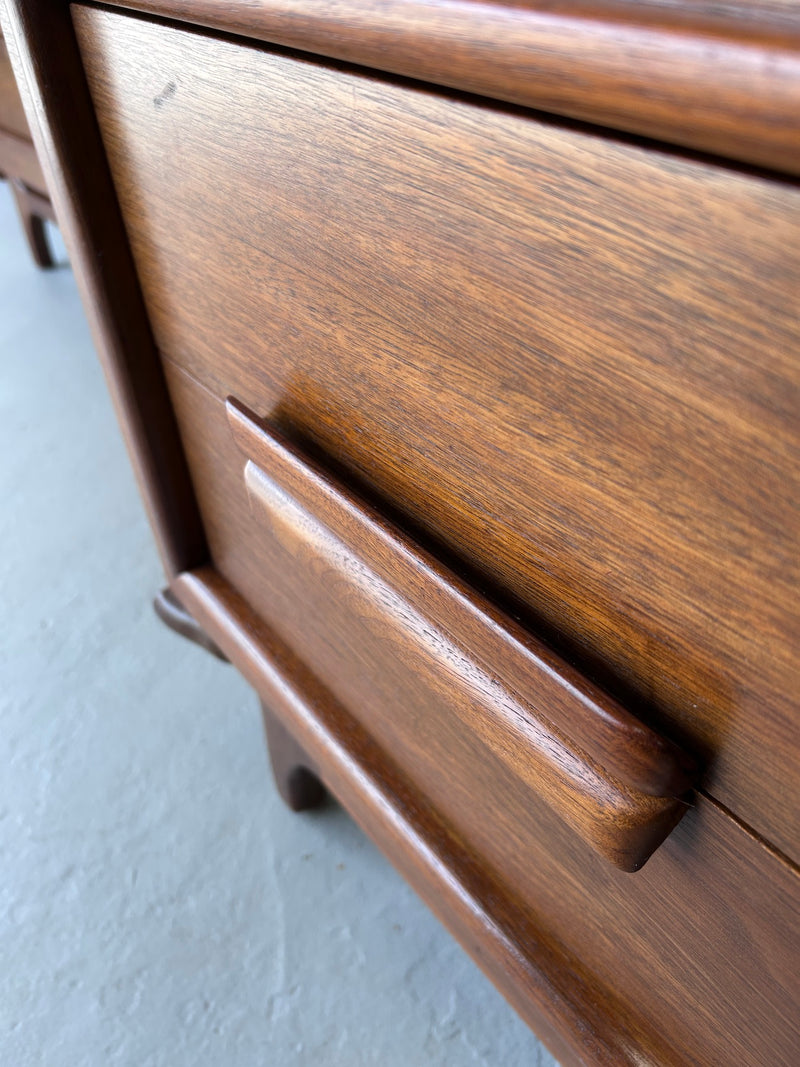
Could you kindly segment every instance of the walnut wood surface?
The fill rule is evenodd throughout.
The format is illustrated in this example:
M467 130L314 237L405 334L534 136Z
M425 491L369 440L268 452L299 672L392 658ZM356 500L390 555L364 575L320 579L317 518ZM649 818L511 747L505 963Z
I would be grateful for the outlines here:
M423 697L408 689L398 690L398 703L416 702L433 714L442 699L460 716L465 730L476 735L516 776L530 783L562 817L601 854L624 870L637 871L688 809L679 797L692 783L692 769L681 753L640 723L416 545L326 471L297 452L277 430L259 425L247 411L229 400L227 410L234 437L247 462L243 475L255 510L290 549L292 570L311 582L327 586L355 617L351 625L365 649L386 648L395 657L413 665L419 690L429 678L430 694ZM374 656L373 670L381 672L381 652ZM303 580L296 583L298 600L303 600ZM352 667L359 672L369 668L361 659Z
M675 1064L792 1067L798 1042L796 962L800 932L798 875L703 797L638 875L631 877L569 849L543 807L532 804L532 832L514 830L505 847L525 870L524 894L516 896L502 872L478 860L473 839L462 837L458 821L443 820L438 805L397 770L397 766L248 605L217 575L209 569L176 580L181 597L321 768L327 785L387 853L565 1064ZM496 806L485 807L479 778L461 812L461 821L486 822L487 832L500 833ZM459 789L458 762L446 764L452 787Z
M206 545L153 340L87 88L67 3L60 0L1 0L0 21L38 155L69 254L129 452L167 575L206 561Z
M707 768L702 786L789 855L800 857L796 650L798 638L798 293L800 289L800 195L796 187L557 127L529 117L96 10L76 8L75 17L100 122L158 344L220 397L230 394L325 453L478 576L478 582L648 723L689 747Z
M125 0L121 6L179 19L400 74L766 166L800 174L800 9L793 3L701 3L643 4L639 2L476 2L456 0L433 4L423 0L340 0L335 5L303 0Z

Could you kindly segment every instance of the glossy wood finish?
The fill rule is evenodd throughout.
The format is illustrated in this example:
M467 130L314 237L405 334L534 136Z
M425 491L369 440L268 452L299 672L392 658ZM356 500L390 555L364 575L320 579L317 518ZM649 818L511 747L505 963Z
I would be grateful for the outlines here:
M108 13L76 8L76 20L100 122L159 347L222 397L230 394L339 464L476 582L648 724L690 748L704 767L703 787L791 857L800 858L796 650L798 639L798 324L800 196L796 187L547 124L526 116ZM176 87L162 107L154 105L168 85Z
M56 0L1 0L0 21L47 186L62 231L129 452L162 559L168 577L208 559L206 545L153 340L87 88L67 4Z
M435 691L457 711L467 732L474 733L517 777L530 782L562 818L601 854L624 870L637 871L688 809L679 797L692 785L693 767L677 749L646 727L466 585L319 466L300 454L278 431L259 425L243 407L228 401L228 417L237 445L247 460L243 476L254 508L290 548L293 570L331 587L363 626L364 647L389 646L397 658L413 664L416 676L436 679ZM415 699L415 693L400 691L399 704Z
M632 878L579 850L570 851L544 807L532 804L535 830L513 835L518 864L526 873L521 897L452 821L441 819L440 808L398 769L398 754L376 746L370 730L354 720L298 658L225 581L210 569L179 577L175 586L184 601L322 769L325 782L457 936L564 1063L613 1065L674 1064L793 1067L798 1039L796 964L800 926L798 876L704 797L642 870ZM478 790L462 809L462 820L485 821L496 835L495 811L482 808Z
M794 3L642 3L635 0L484 2L453 0L432 4L423 0L340 0L334 5L307 0L125 0L124 6L400 74L796 174L800 173L800 11Z

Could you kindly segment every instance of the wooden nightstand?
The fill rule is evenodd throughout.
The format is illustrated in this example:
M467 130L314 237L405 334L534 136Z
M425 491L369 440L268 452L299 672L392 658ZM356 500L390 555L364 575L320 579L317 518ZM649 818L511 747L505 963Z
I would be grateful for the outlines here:
M223 653L259 691L281 791L295 808L315 803L323 782L348 808L565 1064L793 1064L799 1043L800 853L797 680L800 219L800 17L782 2L552 4L135 0L117 5L5 0L4 24L29 94L27 105L171 585L160 613Z

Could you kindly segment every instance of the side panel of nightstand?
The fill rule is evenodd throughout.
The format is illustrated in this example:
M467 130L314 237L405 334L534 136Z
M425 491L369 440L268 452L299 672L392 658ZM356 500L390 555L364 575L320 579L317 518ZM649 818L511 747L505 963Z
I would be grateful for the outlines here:
M0 6L0 21L35 146L62 231L134 470L167 575L171 575L207 560L207 546L157 354L84 75L68 4L59 0L5 0Z

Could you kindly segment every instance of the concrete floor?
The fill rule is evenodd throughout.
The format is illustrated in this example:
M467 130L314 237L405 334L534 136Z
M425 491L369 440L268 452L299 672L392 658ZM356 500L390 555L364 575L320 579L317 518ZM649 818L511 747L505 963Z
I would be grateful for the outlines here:
M268 771L256 698L234 671L167 631L154 617L149 602L162 577L68 267L48 274L35 270L23 243L7 187L0 182L0 780L0 1062L6 1067L241 1067L305 1065L320 1067L554 1067L555 1062L349 818L335 806L314 815L294 816L280 803Z

